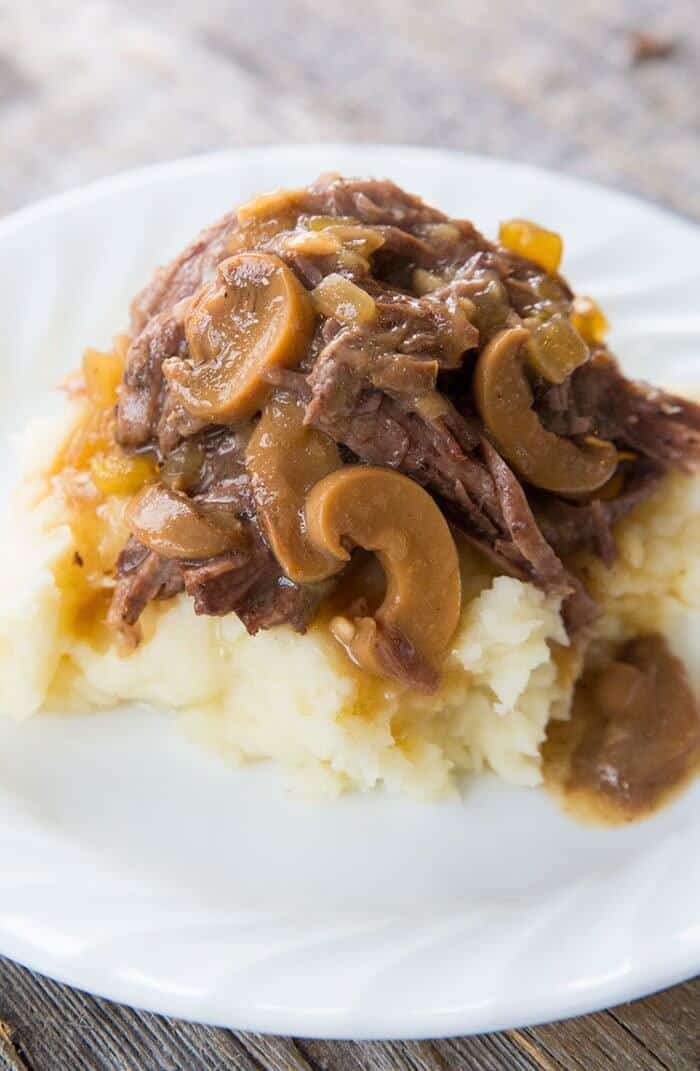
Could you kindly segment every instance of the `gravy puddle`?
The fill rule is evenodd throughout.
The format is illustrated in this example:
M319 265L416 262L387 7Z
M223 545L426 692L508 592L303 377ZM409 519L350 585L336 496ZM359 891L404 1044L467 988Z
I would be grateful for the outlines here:
M683 663L672 654L662 635L652 634L633 639L622 646L607 665L586 671L576 687L570 721L551 723L543 750L544 784L576 818L597 824L620 825L648 816L672 798L700 768L700 708L692 690Z

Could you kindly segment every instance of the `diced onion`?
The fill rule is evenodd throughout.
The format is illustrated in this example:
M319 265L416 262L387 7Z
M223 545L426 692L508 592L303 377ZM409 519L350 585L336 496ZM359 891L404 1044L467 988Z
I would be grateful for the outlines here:
M376 317L376 307L373 297L350 280L339 274L333 273L324 278L311 293L313 304L317 312L325 316L334 318L344 323L369 323Z

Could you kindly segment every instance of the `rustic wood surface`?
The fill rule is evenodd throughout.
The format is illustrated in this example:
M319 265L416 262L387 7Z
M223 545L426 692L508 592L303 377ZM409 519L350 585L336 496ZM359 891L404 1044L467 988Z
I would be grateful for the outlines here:
M195 152L244 144L338 139L437 144L544 164L636 192L700 220L700 12L697 0L578 0L572 4L546 0L254 0L93 0L89 5L67 0L0 0L0 212L121 168ZM700 980L593 1016L537 1028L451 1041L383 1044L332 1043L259 1037L171 1021L108 1003L46 980L8 961L0 961L0 1070L25 1071L212 1071L231 1068L300 1071L477 1069L481 1071L589 1071L617 1067L630 1071L697 1071L700 1066Z

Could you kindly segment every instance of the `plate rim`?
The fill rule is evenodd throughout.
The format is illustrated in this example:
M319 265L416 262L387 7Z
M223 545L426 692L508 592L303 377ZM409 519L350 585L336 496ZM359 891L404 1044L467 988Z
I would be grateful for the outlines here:
M493 154L469 152L452 148L397 142L331 140L326 141L266 143L187 154L148 164L122 169L32 201L0 216L0 241L30 221L135 186L156 182L168 171L184 176L206 171L214 165L225 165L226 161L262 156L270 158L292 155L311 155L325 150L375 152L385 154L408 154L424 158L440 157L446 160L505 166L524 175L537 175L562 181L579 190L596 190L616 199L620 204L641 205L672 223L690 227L700 232L700 222L672 207L643 196L634 194L596 180L589 180L554 168L519 160L512 160Z
M187 997L181 999L160 989L154 1003L147 999L134 1001L129 995L128 984L117 977L105 988L98 984L87 987L79 974L59 966L47 970L36 963L32 956L3 950L0 954L33 972L92 996L153 1014L214 1027L264 1035L335 1041L377 1042L431 1040L487 1034L550 1024L601 1012L629 1002L645 999L668 988L694 980L700 970L700 939L696 951L687 957L687 967L656 972L652 968L632 974L623 982L611 985L592 1000L582 989L580 997L561 1003L553 1017L542 1010L536 997L528 1006L528 1010L514 1020L512 1014L480 1014L481 1009L450 1010L449 1014L440 1016L440 1025L430 1026L438 1018L435 1012L394 1016L387 1027L358 1027L352 1008L331 1014L305 1011L306 1025L300 1028L297 1010L247 1010L241 1004L225 1018L191 1015L186 1008Z

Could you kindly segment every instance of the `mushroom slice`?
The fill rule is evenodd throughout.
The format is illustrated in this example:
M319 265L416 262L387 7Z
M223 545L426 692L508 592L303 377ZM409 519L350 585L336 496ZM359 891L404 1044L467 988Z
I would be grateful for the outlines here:
M533 396L524 367L524 345L530 336L527 330L518 327L501 331L487 344L476 363L473 385L476 404L489 436L501 454L525 480L542 489L566 496L576 497L591 493L606 483L615 472L618 461L617 451L612 443L589 436L580 445L570 439L553 434L543 427L533 409Z
M311 340L314 326L314 313L310 298L293 272L276 255L256 253L241 253L222 261L217 270L217 277L198 291L191 303L184 323L190 357L173 357L164 362L163 371L176 398L193 415L209 422L226 423L246 419L260 408L270 388L264 377L265 370L275 366L293 366L302 358Z
M166 558L192 560L203 560L230 551L243 548L248 542L244 527L240 521L227 520L226 528L219 527L198 511L194 502L185 495L174 491L161 484L155 484L147 487L131 500L126 511L126 521L132 533L141 543Z
M269 400L249 441L246 453L246 464L260 519L273 552L285 574L297 583L314 583L343 568L331 555L313 546L306 537L304 509L307 492L322 478L340 467L341 459L335 442L326 435L304 425L305 406L292 396L279 392Z
M439 668L458 623L461 603L461 586L457 552L452 535L442 513L427 492L411 479L385 467L346 466L327 476L314 486L307 498L305 512L308 537L316 548L344 565L354 545L375 552L388 578L385 598L373 617L335 618L330 627L355 663L378 675L396 677L428 692L438 685Z

